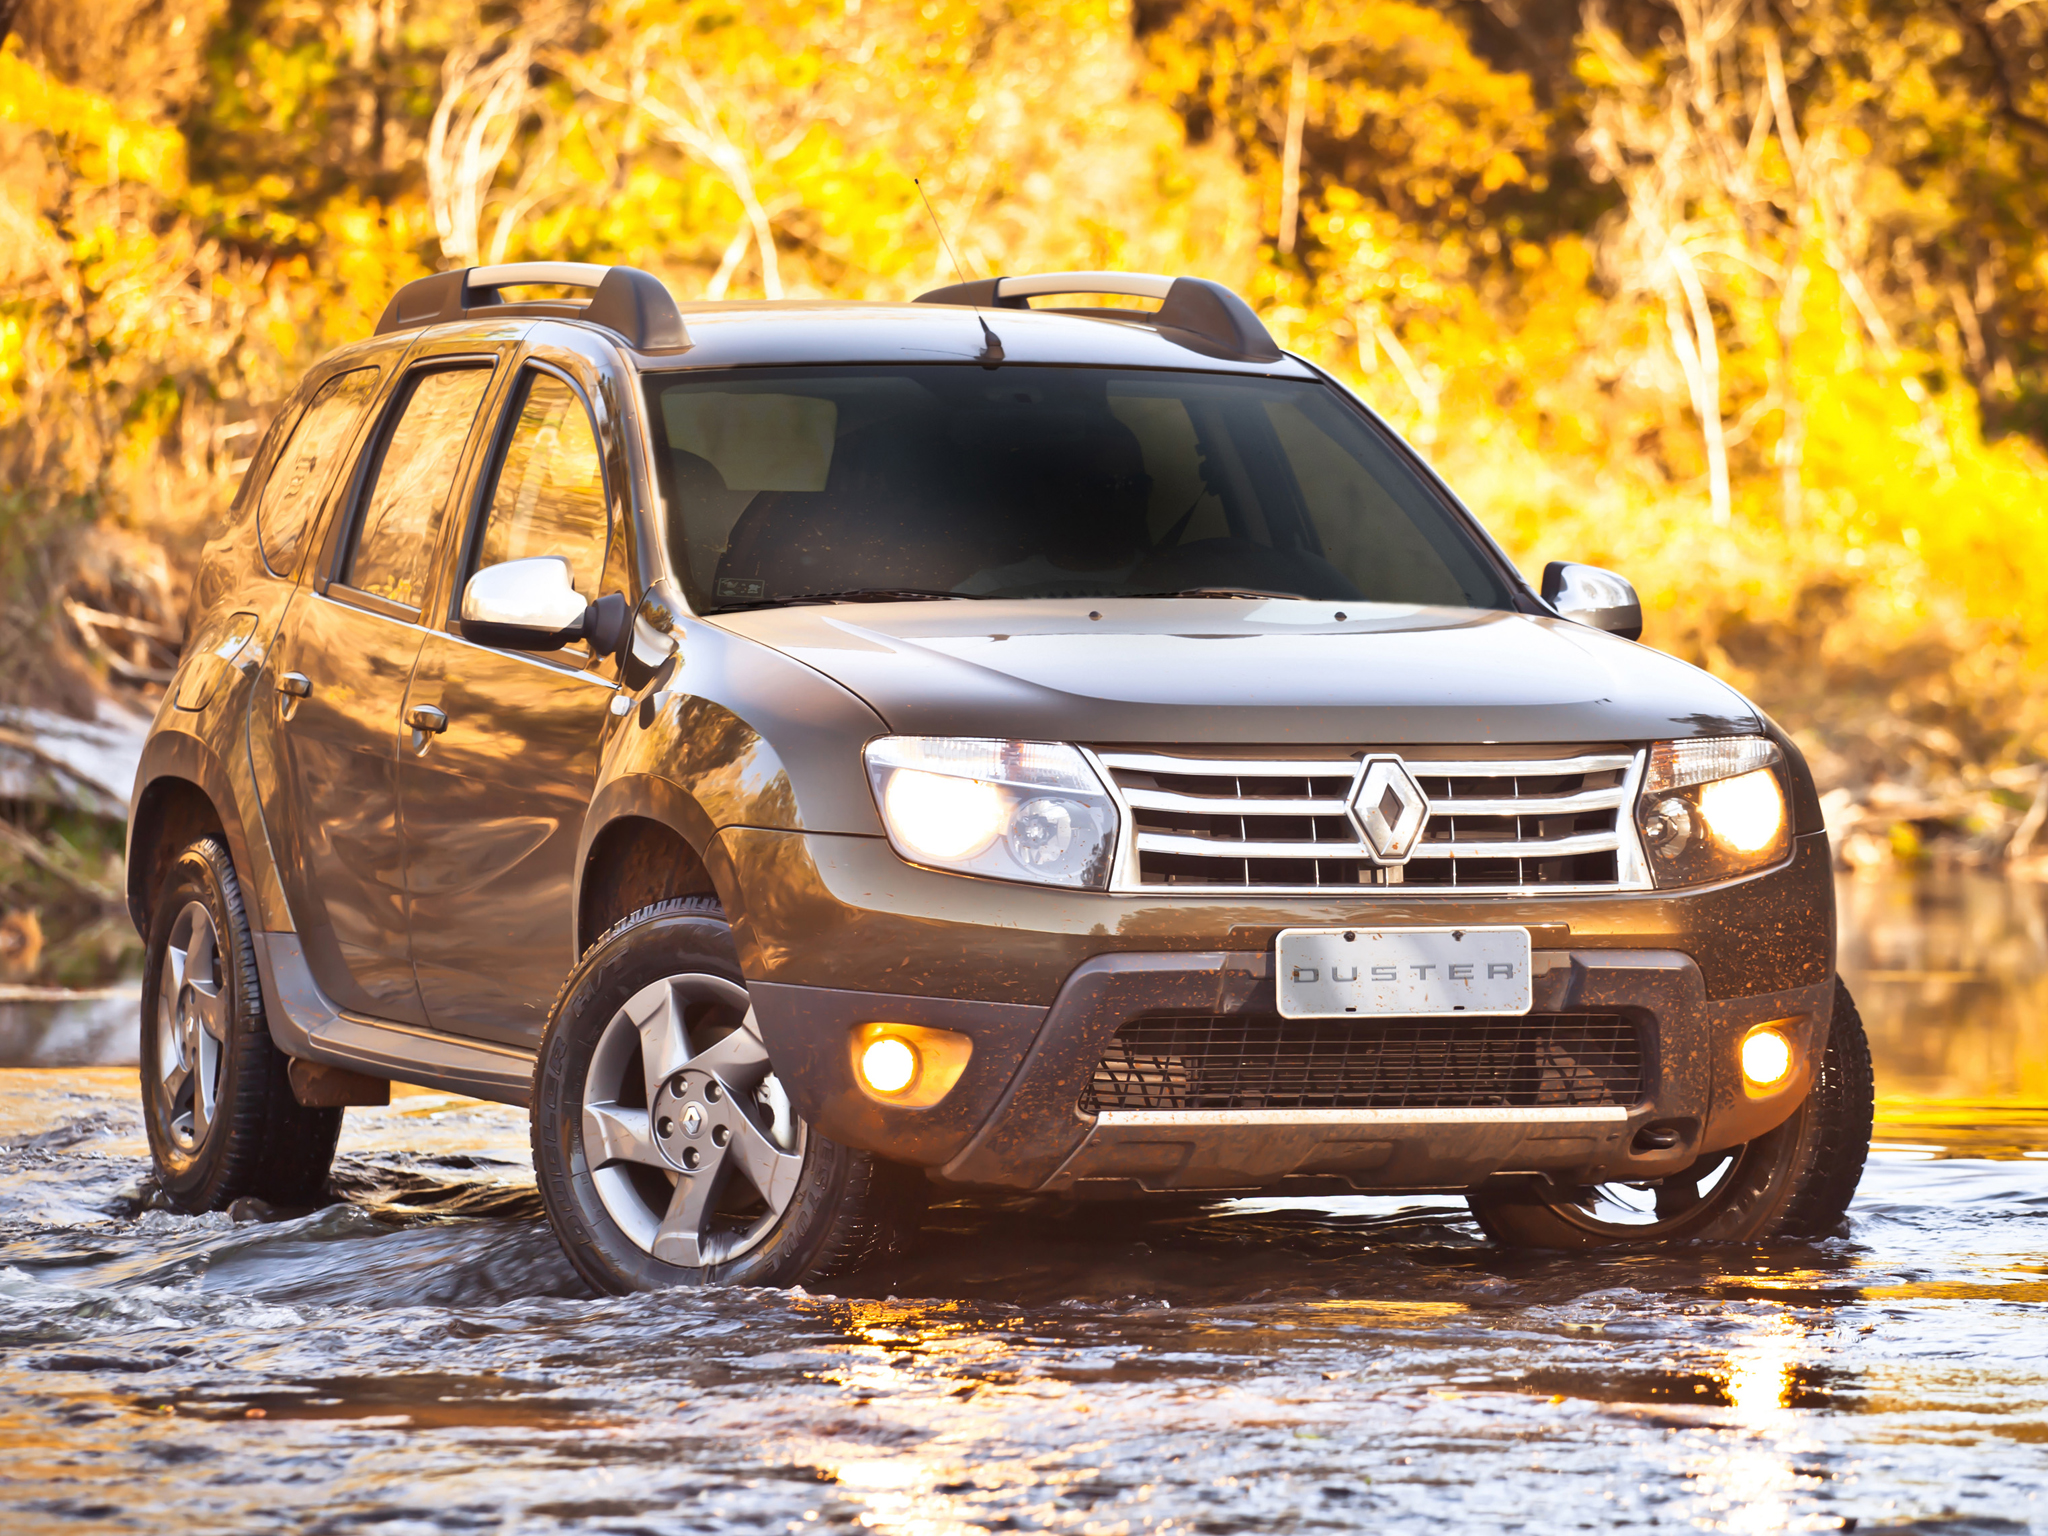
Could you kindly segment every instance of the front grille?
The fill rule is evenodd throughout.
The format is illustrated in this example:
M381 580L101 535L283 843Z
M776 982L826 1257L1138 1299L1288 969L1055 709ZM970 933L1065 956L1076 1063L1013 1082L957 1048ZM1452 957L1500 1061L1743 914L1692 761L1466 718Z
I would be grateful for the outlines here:
M1331 759L1233 760L1114 750L1098 754L1129 813L1135 841L1122 882L1125 886L1304 892L1372 885L1479 892L1540 888L1611 889L1643 883L1624 867L1624 806L1636 754L1627 751L1587 750L1546 758L1491 761L1404 759L1428 800L1428 818L1406 865L1381 866L1374 860L1352 805L1365 755Z
M1107 1109L1454 1108L1630 1105L1643 1095L1643 1064L1638 1035L1631 1022L1614 1015L1529 1016L1371 1025L1339 1020L1287 1020L1272 1016L1147 1018L1124 1024L1082 1096L1082 1109L1091 1114Z

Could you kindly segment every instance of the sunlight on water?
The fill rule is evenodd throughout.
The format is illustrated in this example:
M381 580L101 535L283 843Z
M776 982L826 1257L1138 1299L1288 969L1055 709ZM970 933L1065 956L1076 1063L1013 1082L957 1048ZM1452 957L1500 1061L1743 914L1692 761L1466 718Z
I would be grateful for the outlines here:
M1449 1531L1516 1529L2019 1532L2048 1520L2048 1272L2037 1229L2048 1202L2043 888L1950 873L1841 882L1845 970L1868 1018L1878 1065L1882 1136L1845 1234L1820 1242L1569 1256L1505 1255L1486 1245L1454 1196L1232 1201L1205 1209L933 1209L917 1251L871 1274L788 1293L726 1291L592 1298L540 1223L520 1111L418 1090L349 1115L329 1209L184 1218L149 1207L132 1066L0 1070L0 1529L28 1536L118 1524L143 1531L321 1529L842 1533Z
M1788 1319L1782 1319L1778 1328L1769 1330L1729 1354L1726 1392L1732 1407L1746 1419L1755 1420L1786 1406L1790 1400L1793 1361L1803 1333Z

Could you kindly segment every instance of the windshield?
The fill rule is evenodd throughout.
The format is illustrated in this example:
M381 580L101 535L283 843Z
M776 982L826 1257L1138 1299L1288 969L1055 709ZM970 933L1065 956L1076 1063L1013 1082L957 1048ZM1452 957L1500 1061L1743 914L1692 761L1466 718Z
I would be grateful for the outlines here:
M1148 596L1221 588L1319 599L1504 608L1513 601L1500 572L1458 518L1385 433L1325 384L1216 374L937 364L756 369L648 378L673 565L699 613L809 599L893 595L1030 598Z

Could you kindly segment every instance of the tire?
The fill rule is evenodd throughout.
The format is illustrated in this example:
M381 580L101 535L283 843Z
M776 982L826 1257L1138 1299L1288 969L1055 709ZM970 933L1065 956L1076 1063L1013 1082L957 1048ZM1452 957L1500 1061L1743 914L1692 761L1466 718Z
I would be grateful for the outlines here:
M188 1214L219 1210L245 1195L290 1208L321 1205L343 1117L340 1109L302 1107L291 1092L287 1058L271 1042L240 887L227 849L218 838L204 837L185 847L172 862L154 905L145 961L140 1050L143 1117L159 1184L172 1207Z
M723 911L712 898L685 897L654 904L620 921L592 945L560 989L537 1060L532 1102L532 1148L539 1189L553 1229L573 1267L595 1288L613 1294L710 1284L773 1287L854 1271L893 1250L914 1226L927 1185L920 1174L812 1133L790 1108L757 1037L746 1027L748 999Z
M1838 979L1828 1040L1817 1081L1802 1105L1783 1125L1750 1143L1700 1159L1682 1175L1657 1187L1608 1185L1567 1189L1537 1181L1468 1197L1474 1216L1488 1236L1504 1247L1573 1250L1609 1246L1644 1247L1678 1241L1750 1242L1821 1237L1840 1229L1866 1163L1873 1127L1873 1079L1869 1046L1860 1015L1846 987ZM1654 1208L1630 1222L1618 1213L1654 1194Z

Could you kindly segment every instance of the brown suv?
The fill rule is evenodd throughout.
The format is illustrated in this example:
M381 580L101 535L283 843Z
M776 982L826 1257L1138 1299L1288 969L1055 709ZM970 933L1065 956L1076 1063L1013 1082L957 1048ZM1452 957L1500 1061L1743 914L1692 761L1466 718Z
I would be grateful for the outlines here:
M903 305L678 305L632 269L531 264L445 273L404 287L370 338L324 359L281 411L196 581L189 651L155 723L132 801L128 899L149 948L141 1045L147 1122L163 1186L182 1208L318 1199L345 1104L383 1101L392 1078L530 1105L539 1185L569 1256L600 1287L780 1282L857 1265L894 1239L930 1189L1067 1196L1457 1191L1498 1241L1543 1246L1819 1233L1841 1220L1871 1131L1868 1047L1834 967L1830 857L1810 774L1784 733L1729 687L1633 640L1641 613L1626 581L1588 566L1551 565L1539 595L1414 452L1326 374L1280 349L1237 297L1203 280L1081 272L960 284Z

